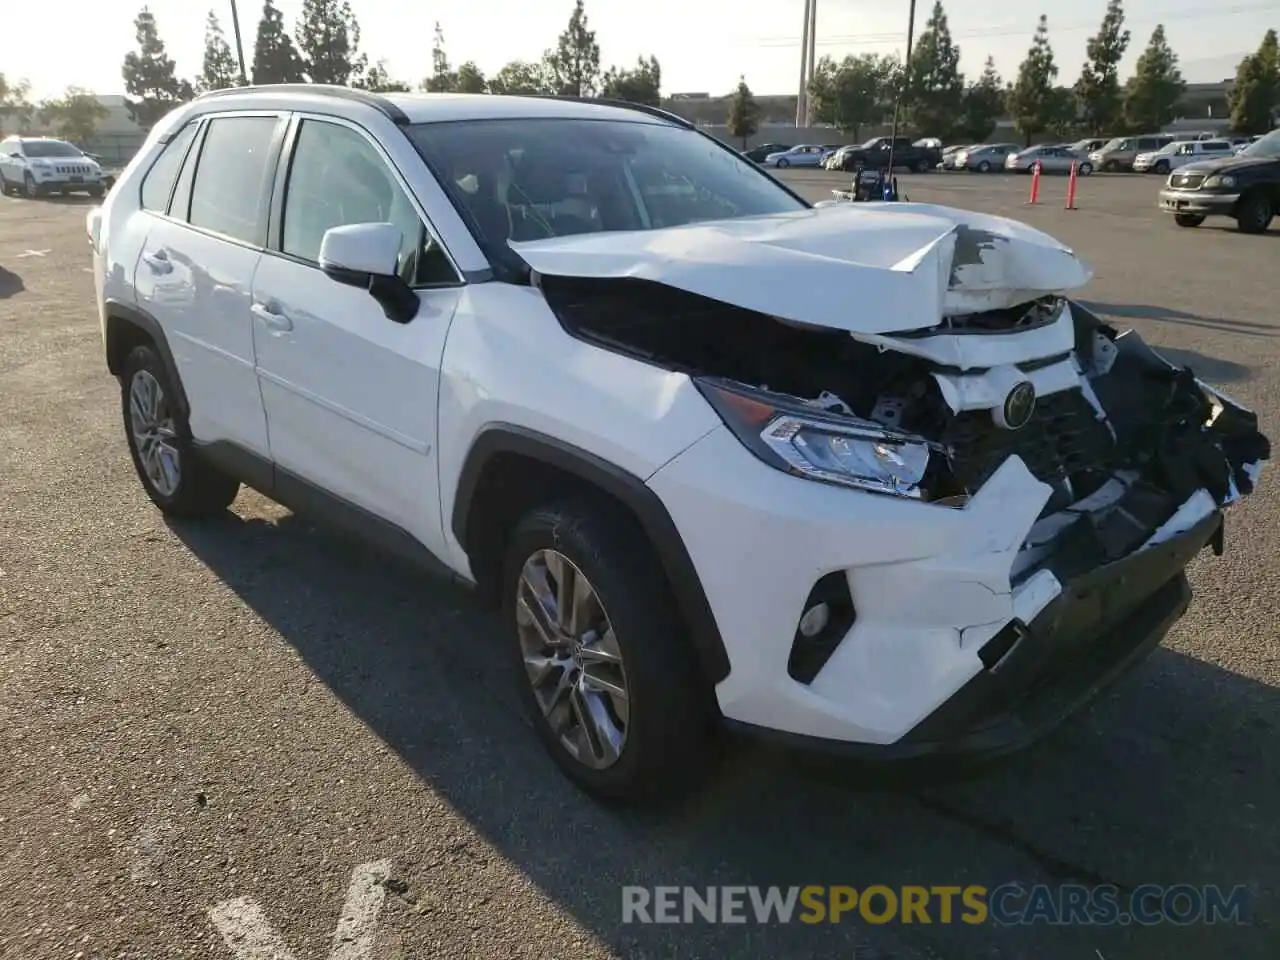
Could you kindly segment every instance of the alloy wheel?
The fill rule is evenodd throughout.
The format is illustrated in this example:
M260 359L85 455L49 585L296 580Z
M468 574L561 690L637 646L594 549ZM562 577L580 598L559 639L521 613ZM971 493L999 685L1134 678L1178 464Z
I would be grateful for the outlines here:
M176 445L176 433L173 417L164 391L157 379L148 371L144 369L135 372L130 383L129 408L131 431L139 459L150 483L162 497L172 497L177 491L181 481L180 455Z
M591 582L567 557L553 549L541 549L526 558L517 586L516 607L517 630L524 666L539 708L562 747L579 762L595 770L605 769L617 762L625 746L629 727L629 691L621 650L607 613Z

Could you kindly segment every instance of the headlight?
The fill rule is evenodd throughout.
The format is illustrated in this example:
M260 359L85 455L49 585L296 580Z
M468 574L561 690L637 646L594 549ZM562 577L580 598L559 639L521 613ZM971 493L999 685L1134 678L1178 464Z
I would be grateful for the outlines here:
M1212 175L1203 182L1202 186L1207 189L1226 188L1231 188L1235 186L1236 182L1235 178L1230 175Z
M699 379L694 382L731 431L755 456L776 469L815 480L873 492L915 499L926 499L922 486L935 445L914 436L893 431L871 421L828 412L819 407L774 394L716 380Z

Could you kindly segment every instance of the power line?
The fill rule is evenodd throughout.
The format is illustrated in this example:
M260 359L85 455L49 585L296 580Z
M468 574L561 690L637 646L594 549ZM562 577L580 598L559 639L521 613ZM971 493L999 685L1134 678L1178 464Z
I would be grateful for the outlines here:
M1257 12L1275 11L1275 0L1270 2L1211 8L1172 14L1162 18L1147 18L1137 21L1126 20L1125 25L1150 26L1173 22L1215 20L1228 16ZM902 43L903 37L901 32L846 34L818 38L816 44L822 46L883 45ZM1029 28L1025 25L994 27L952 32L952 40L993 38L1011 36L1030 36L1034 31L1034 27ZM1098 29L1101 19L1089 22L1080 22L1063 26L1050 26L1050 36ZM792 37L763 37L756 46L769 48L784 48L800 46L801 39Z

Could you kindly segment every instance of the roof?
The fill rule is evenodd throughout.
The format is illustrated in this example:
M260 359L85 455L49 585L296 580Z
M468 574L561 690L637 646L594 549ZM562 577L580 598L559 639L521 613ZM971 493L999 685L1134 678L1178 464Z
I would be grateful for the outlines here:
M342 86L310 84L280 84L224 89L202 94L192 103L200 113L216 104L225 109L264 107L270 109L305 109L307 105L338 104L376 109L398 124L532 117L552 119L614 119L654 123L665 122L691 126L686 120L651 106L582 98L539 96L507 96L453 93L377 94Z

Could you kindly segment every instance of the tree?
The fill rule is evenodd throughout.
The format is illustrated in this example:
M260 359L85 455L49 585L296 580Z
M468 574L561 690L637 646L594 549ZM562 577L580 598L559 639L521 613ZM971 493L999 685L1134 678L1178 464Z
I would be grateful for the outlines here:
M848 55L838 64L829 57L824 57L817 66L809 88L814 119L820 123L829 123L857 138L861 126L881 121L888 110L900 71L900 65L896 58L872 54Z
M1063 141L1073 139L1081 127L1080 104L1074 90L1055 86L1051 91L1046 107L1045 128L1053 137Z
M964 78L959 69L960 49L952 41L947 18L941 2L937 1L912 53L904 105L910 122L919 133L946 139L959 118L965 91Z
M30 133L37 113L37 107L29 100L30 86L27 80L7 81L4 75L0 73L0 119L14 118L19 133Z
M372 92L410 92L411 88L408 84L391 78L386 68L386 60L380 60L367 70L364 76L352 82L352 86Z
M38 115L42 124L48 125L57 136L82 145L92 138L98 123L108 115L108 111L96 95L85 89L72 86L67 88L62 97L44 101L38 108Z
M1140 132L1159 130L1174 118L1176 107L1186 88L1178 66L1178 59L1167 43L1163 24L1156 27L1143 54L1138 59L1134 73L1127 85L1124 107L1125 118L1130 127Z
M482 94L488 92L488 85L484 73L474 61L466 61L458 68L456 76L456 90L461 93Z
M176 78L174 61L167 55L164 42L160 39L154 15L144 6L134 21L138 50L129 52L124 59L122 73L127 93L136 99L126 99L126 107L133 121L148 130L165 115L181 103L192 98L194 94L190 82Z
M448 92L456 90L458 79L457 74L450 70L449 62L445 48L443 32L440 23L436 21L434 31L434 39L431 53L432 63L432 74L422 82L421 89L430 92Z
M1033 135L1046 130L1053 119L1053 112L1059 101L1054 92L1058 70L1047 35L1047 17L1041 14L1027 57L1020 66L1017 79L1010 92L1008 106L1016 127L1030 145Z
M1238 66L1236 78L1229 95L1233 131L1250 135L1266 133L1272 128L1272 110L1280 101L1280 47L1276 31L1272 29L1267 31L1257 52L1244 58Z
M740 80L730 104L727 119L728 132L733 136L741 139L745 150L748 138L755 134L759 128L760 110L743 76Z
M507 64L490 79L488 86L490 93L501 95L537 95L551 92L551 79L543 63L535 63L517 60Z
M282 14L270 0L265 0L262 15L258 25L252 67L252 80L255 85L302 82L305 78L302 60L289 34L284 27Z
M545 53L544 60L555 93L589 98L597 92L600 76L600 53L595 32L589 29L583 0L576 0L575 7L565 31L560 35L556 50Z
M1123 117L1123 102L1122 89L1119 79L1119 66L1128 48L1131 38L1129 30L1125 29L1122 0L1109 0L1101 25L1097 33L1086 42L1087 59L1074 88L1080 108L1080 118L1087 132L1094 136L1114 133L1117 129Z
M201 75L197 81L197 89L202 92L240 86L240 76L237 62L226 40L215 12L211 10L207 17L205 33L205 45Z
M310 82L346 86L353 76L357 77L364 73L367 65L367 56L358 52L360 35L359 25L347 0L303 0L301 14L295 30L307 78Z
M961 120L955 133L967 142L976 143L983 142L991 133L996 123L1005 112L1005 93L1002 80L996 70L993 58L989 56L985 62L984 69L978 81L967 87L962 105Z
M602 86L602 97L652 105L656 107L661 105L661 71L656 56L647 58L639 57L635 69L610 68L604 76Z

